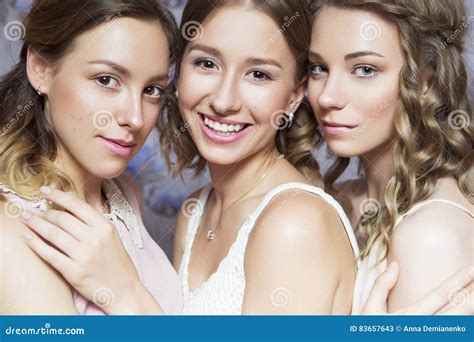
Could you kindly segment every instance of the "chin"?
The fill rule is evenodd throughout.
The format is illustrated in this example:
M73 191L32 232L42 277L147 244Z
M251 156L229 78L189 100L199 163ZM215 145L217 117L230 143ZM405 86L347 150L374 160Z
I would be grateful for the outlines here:
M350 142L332 141L328 141L328 147L332 154L338 157L347 158L349 158L361 155L361 149L357 149L355 143L354 145L354 141Z
M123 173L125 169L129 162L121 161L106 161L101 163L99 161L96 165L100 165L99 169L96 167L91 169L91 174L99 178L104 179L111 179L115 178L119 176Z

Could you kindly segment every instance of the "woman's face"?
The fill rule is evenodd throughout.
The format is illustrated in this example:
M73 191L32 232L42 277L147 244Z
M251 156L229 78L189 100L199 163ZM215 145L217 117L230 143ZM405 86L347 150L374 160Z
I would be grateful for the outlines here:
M159 111L161 90L166 86L169 64L169 47L166 35L159 24L130 18L115 18L77 37L73 44L72 50L62 60L58 70L50 76L41 90L47 95L46 114L52 125L59 142L61 158L100 178L113 178L121 173L135 153L141 148L154 125Z
M399 99L399 74L404 62L404 56L399 40L398 30L393 24L374 14L359 10L350 10L328 7L321 10L315 19L309 55L309 71L308 94L311 105L321 126L330 150L336 155L342 157L358 156L385 148L395 136L394 118Z
M197 38L188 43L181 65L178 83L180 109L190 134L200 153L209 162L222 165L233 164L261 151L273 149L278 119L282 119L282 113L292 110L299 105L304 89L295 85L295 77L296 71L295 60L282 34L276 34L280 28L270 17L259 11L237 6L222 9L205 21Z

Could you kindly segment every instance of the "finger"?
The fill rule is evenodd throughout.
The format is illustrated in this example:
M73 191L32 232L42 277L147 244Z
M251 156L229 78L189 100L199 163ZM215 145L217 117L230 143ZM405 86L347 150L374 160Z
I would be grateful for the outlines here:
M42 214L41 217L52 224L57 226L62 229L73 237L79 241L84 241L87 235L87 226L81 221L71 214L67 212L56 210L48 210Z
M399 269L398 264L394 261L392 261L385 271L377 278L371 291L369 297L363 310L363 314L369 315L372 314L376 314L387 313L386 305L388 297L390 291L394 286L398 278Z
M78 258L78 254L80 243L70 235L58 227L43 219L42 217L25 212L22 216L22 222L26 225L43 239L48 242L54 247L58 249L70 257L74 259Z
M467 267L460 270L453 275L434 290L429 293L414 305L419 311L419 314L424 314L431 315L435 313L446 305L449 305L450 297L452 297L454 292L469 286L472 283L474 275L474 268L472 267Z
M41 187L41 193L49 200L55 203L70 212L85 224L93 227L100 226L106 221L108 222L104 216L100 212L93 208L88 204L84 201L78 198L73 195L51 187Z
M64 276L67 274L67 270L72 268L73 263L72 260L62 253L54 248L50 246L30 230L26 230L22 235L23 239L33 252Z

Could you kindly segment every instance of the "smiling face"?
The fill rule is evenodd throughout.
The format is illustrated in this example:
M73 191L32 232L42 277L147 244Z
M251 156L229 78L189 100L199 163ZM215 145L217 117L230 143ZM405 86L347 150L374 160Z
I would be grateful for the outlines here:
M113 178L121 173L135 153L140 149L155 124L159 110L161 90L166 86L169 64L169 48L166 36L159 24L130 18L117 18L88 31L77 37L70 52L62 59L58 70L53 74L42 88L47 97L45 111L58 138L60 156L66 163L100 178Z
M317 14L313 27L309 58L310 66L309 71L308 94L311 105L321 126L329 147L334 154L341 157L359 156L385 147L393 138L395 134L394 118L399 99L399 74L404 62L404 56L399 40L398 30L393 24L374 14L359 10L351 10L328 7L323 9Z
M190 134L200 153L208 162L223 165L233 164L259 152L274 149L277 129L272 120L276 113L293 110L297 107L303 94L303 87L295 88L295 77L296 71L295 60L282 34L275 36L280 27L266 14L240 6L222 8L217 14L207 18L202 27L202 36L188 43L182 60L178 82L180 108L184 121L188 125Z

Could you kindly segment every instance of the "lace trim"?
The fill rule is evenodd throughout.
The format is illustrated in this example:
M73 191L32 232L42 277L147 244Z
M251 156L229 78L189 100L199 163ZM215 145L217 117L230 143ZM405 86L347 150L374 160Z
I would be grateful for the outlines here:
M11 189L7 187L7 186L0 182L0 191L1 191L5 193L10 193L30 202L32 206L41 210L41 211L45 211L49 209L50 205L46 199L40 197L39 199L34 200L29 198L25 198L21 196Z
M136 247L142 249L143 247L143 243L139 227L138 220L131 207L116 184L112 181L103 181L104 190L110 209L110 213L105 215L116 227L121 220L128 230L129 235ZM119 229L120 238L123 238L122 234Z

